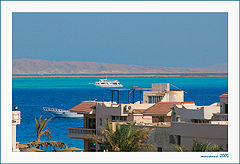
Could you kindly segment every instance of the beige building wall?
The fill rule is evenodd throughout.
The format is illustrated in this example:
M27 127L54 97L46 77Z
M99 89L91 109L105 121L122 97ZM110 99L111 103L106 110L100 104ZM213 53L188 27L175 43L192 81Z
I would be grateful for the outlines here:
M110 102L98 102L96 108L96 128L105 127L105 123L104 125L105 120L109 120L110 121L112 120L112 116L123 116L127 117L127 120L125 122L130 121L137 122L141 122L145 121L148 122L150 121L149 118L140 114L141 115L137 114L133 115L131 114L133 110L138 110L143 111L146 109L147 109L153 105L154 104L141 104L137 102L138 103L130 104L113 104ZM130 107L131 110L129 111L126 110L127 107ZM144 119L147 118L148 118L148 119ZM121 121L123 122L125 121Z
M205 106L204 109L204 118L207 119L211 119L213 115L213 113L219 113L220 111L220 106Z
M169 91L170 89L170 83L152 83L152 91Z
M179 123L173 122L175 123L172 123L170 134L177 135L181 136L181 145L190 150L191 149L193 140L196 139L201 142L210 142L213 144L222 145L224 150L226 151L227 150L228 138L228 126L226 125L207 124L205 123Z
M144 91L143 94L143 103L149 103L148 97L151 96L162 96L162 98L161 102L184 102L184 91L165 91L167 92L163 91Z
M148 98L150 96L163 96L161 97L165 98L164 95L165 97L165 92L163 91L164 92L160 91L143 91L143 103L149 103Z
M226 125L203 124L189 123L184 123L172 122L170 127L158 127L156 126L152 127L148 127L153 130L151 133L151 137L149 141L149 143L154 145L155 147L160 148L164 151L166 152L171 151L176 151L172 144L176 144L178 143L178 139L180 139L180 145L184 147L189 150L191 150L192 146L193 140L196 140L203 143L207 142L211 142L213 144L222 145L225 152L226 150L227 152L228 136L228 126Z
M203 120L205 119L210 120L212 117L214 112L215 113L220 112L220 106L198 106L192 105L194 106L185 105L187 106L179 105L174 105L174 107L175 115L179 115L181 121L191 122L192 119L196 119Z
M133 115L128 116L132 119L128 121L139 123L152 123L152 116L144 116L141 114L137 115L135 115L131 116Z
M169 141L170 131L170 127L159 127L155 126L153 127L147 127L150 128L152 131L150 133L151 136L149 140L149 144L150 144L154 145L157 149L161 148L163 152L175 151L174 147L172 146L171 145Z
M184 102L184 91L170 91L169 94L169 102Z

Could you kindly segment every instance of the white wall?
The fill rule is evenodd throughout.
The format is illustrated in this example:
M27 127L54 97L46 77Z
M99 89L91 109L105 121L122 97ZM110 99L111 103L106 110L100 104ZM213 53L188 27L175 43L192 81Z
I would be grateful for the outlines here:
M205 123L179 123L175 122L173 123L172 124L170 134L179 135L181 136L181 145L189 149L191 148L193 139L196 139L201 142L210 142L213 144L215 144L222 145L225 151L227 149L226 147L228 143L228 126L226 125L207 124Z
M220 113L225 113L225 104L228 104L228 98L220 97L220 101L221 109Z
M181 105L178 106L182 106L180 107L177 106L179 105L175 105L174 106L174 110L176 114L176 115L180 115L181 119L181 121L191 122L191 119L211 119L213 115L213 113L217 113L220 112L220 106L198 106L187 106L185 107ZM198 108L200 109L197 109Z

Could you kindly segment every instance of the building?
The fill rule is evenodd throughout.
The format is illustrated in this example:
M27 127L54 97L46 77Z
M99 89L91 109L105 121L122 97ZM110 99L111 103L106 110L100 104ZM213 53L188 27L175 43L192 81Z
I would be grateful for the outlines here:
M225 93L219 96L220 98L220 112L214 113L213 116L212 120L215 121L228 121L228 93Z
M166 126L159 126L155 125L153 126L149 126L149 128L153 129L149 143L154 145L157 149L159 151L167 152L172 151L176 151L172 144L174 144L182 146L188 150L191 151L193 140L196 140L203 143L209 142L213 144L216 144L222 146L224 151L228 151L228 126L226 125L222 125L207 123L201 123L181 122L172 122L169 124L164 125Z
M210 121L211 121L213 114L216 113L220 112L220 103L215 103L208 106L198 106L194 104L194 101L193 103L175 104L174 103L173 113L174 121L181 121L197 123L207 123Z
M89 139L89 135L97 134L96 133L96 106L97 102L86 101L77 105L70 109L70 111L80 113L78 114L83 114L84 120L84 124L83 128L69 128L68 138L69 137L71 138L84 139L84 149L88 151L96 151L96 144L91 142Z
M194 102L184 102L184 91L180 90L171 90L168 83L161 84L157 83L152 85L152 91L143 91L143 102L139 101L131 103L119 103L119 98L116 103L112 100L111 102L88 102L86 101L70 109L70 110L84 115L84 128L69 128L68 137L73 138L84 139L84 147L85 151L100 151L102 150L100 146L89 139L89 135L98 134L99 130L105 128L104 120L108 120L114 129L116 122L123 124L134 122L137 126L144 127L142 126L152 129L150 143L154 145L158 148L158 151L176 151L171 144L177 144L190 149L193 141L196 139L201 142L210 142L214 144L222 145L225 151L227 150L227 144L228 140L227 135L228 134L227 130L228 128L227 123L220 123L211 119L214 113L220 112L222 109L218 102L208 106L196 106ZM112 92L116 91L119 93L119 89L113 89Z
M20 111L18 111L14 110L13 112L12 110L12 151L15 152L20 152L19 147L18 149L18 144L20 143L16 142L16 126L20 124L20 122L21 116Z
M147 103L152 104L150 103L165 102L184 102L184 91L180 89L170 89L170 83L153 83L152 86L152 90L150 91L143 91L143 103Z

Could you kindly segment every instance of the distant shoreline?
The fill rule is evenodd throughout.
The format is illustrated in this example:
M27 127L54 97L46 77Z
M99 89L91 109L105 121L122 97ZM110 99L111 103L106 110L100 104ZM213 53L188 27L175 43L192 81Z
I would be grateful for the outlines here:
M201 73L193 74L189 74L185 73L187 74L133 74L119 74L113 75L115 74L107 75L87 75L13 75L12 78L104 78L107 76L108 78L115 77L150 77L226 77L229 75L227 74L199 74Z

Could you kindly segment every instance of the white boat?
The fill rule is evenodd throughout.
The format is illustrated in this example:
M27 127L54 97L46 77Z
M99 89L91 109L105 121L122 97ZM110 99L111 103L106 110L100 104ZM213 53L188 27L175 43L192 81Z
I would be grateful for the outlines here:
M65 118L83 118L83 115L81 114L76 113L78 112L72 112L68 110L59 109L55 108L43 107L43 110L52 114L54 116L52 117Z
M107 79L101 79L97 82L93 83L89 83L91 84L99 87L123 87L122 83L121 85L120 82L117 80L115 80L111 81L106 78Z

